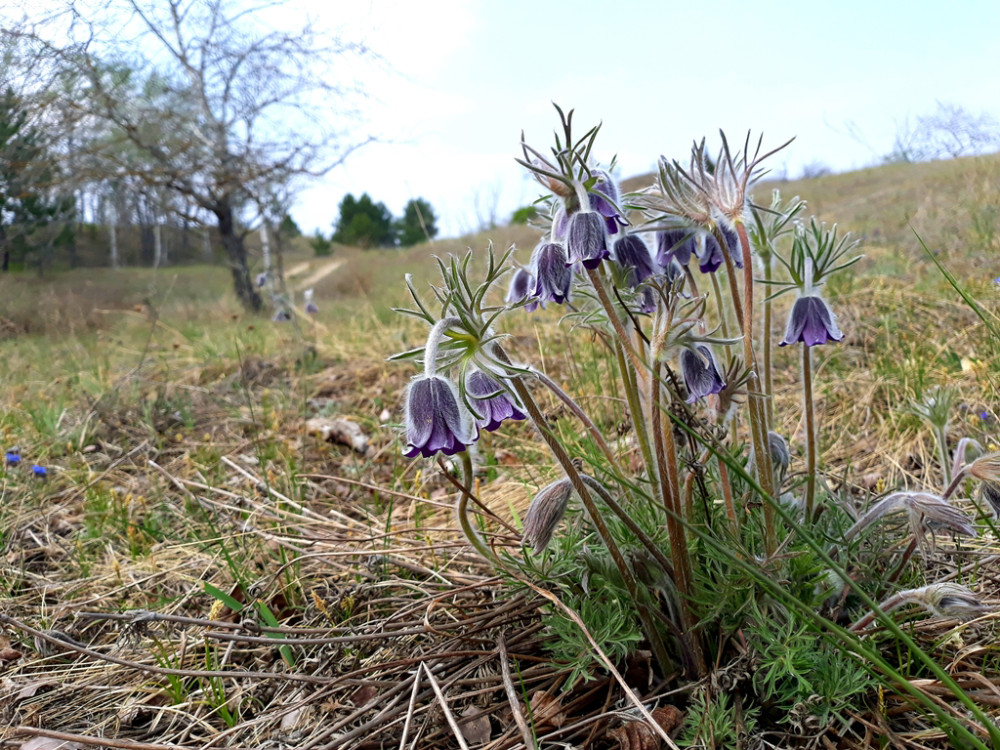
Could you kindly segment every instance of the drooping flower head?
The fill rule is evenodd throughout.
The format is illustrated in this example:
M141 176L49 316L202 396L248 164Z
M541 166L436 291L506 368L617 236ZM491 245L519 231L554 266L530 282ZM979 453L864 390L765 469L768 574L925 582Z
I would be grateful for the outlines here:
M507 304L512 305L520 303L534 295L534 285L535 281L530 271L524 268L518 268L512 276L505 300ZM525 309L529 312L534 311L538 306L538 301L531 301L524 305Z
M257 275L255 279L255 284L257 288L262 288L266 285L268 277L266 273L262 272Z
M481 370L477 369L469 373L465 381L465 386L471 401L471 405L478 416L472 415L479 428L489 431L496 430L505 419L522 420L526 419L526 415L520 410L515 402L498 381Z
M615 241L613 259L620 266L628 271L626 284L633 289L637 286L656 273L652 256L646 243L637 233L624 234Z
M580 261L586 269L594 269L598 267L603 259L609 257L610 253L608 247L606 227L603 218L599 213L592 211L580 211L570 217L567 230L567 236L568 266Z
M618 188L611 176L603 170L595 170L591 173L599 179L588 194L590 208L604 217L606 228L609 235L616 234L627 225L615 206L620 200Z
M656 261L662 270L666 270L673 260L682 266L686 266L694 253L696 246L696 240L693 231L680 228L657 231L656 236L657 247L656 254Z
M292 316L290 312L286 309L282 307L275 312L272 318L272 322L280 323L283 322L288 322L292 320Z
M314 301L314 289L310 289L303 290L304 305L304 309L307 314L315 315L319 312L318 308Z
M464 450L475 441L476 437L471 418L460 404L455 387L450 381L437 375L424 375L414 377L407 390L405 413L405 419L408 448L404 455L411 458L419 454L428 458L440 451L446 455L452 455Z
M739 250L739 238L735 231L720 223L719 228L726 242L725 251L716 236L711 232L703 232L699 234L696 253L699 259L699 270L703 273L713 273L726 262L723 252L728 252L736 268L743 268L742 256Z
M567 262L567 255L563 246L555 242L543 242L537 246L532 256L531 265L535 273L535 279L534 293L542 304L551 301L561 305L569 298L572 279L572 271Z
M830 341L838 342L843 339L844 335L837 326L835 316L823 298L815 293L801 295L794 304L788 320L785 335L779 346L786 346L800 341L807 346L812 346Z
M684 348L681 353L680 358L682 376L689 394L687 402L692 403L711 394L717 394L726 387L720 370L711 349L706 344L695 344L690 348Z

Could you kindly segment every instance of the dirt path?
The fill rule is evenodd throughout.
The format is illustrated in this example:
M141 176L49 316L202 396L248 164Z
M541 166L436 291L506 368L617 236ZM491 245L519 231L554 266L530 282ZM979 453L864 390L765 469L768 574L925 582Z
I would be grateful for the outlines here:
M301 291L310 288L329 275L336 271L339 266L343 264L343 259L335 259L324 264L304 279L294 283L294 290ZM286 274L286 277L290 279L308 269L308 265L303 263L297 265Z

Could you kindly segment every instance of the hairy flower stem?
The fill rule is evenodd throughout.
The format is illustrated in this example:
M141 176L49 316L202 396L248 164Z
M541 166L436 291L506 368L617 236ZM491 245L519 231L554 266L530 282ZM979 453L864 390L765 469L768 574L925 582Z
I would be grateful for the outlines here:
M762 344L762 361L764 384L764 390L766 397L766 405L767 421L770 429L774 429L774 416L773 412L774 406L773 376L771 363L772 347L772 300L766 296L763 303ZM763 261L765 282L771 282L773 273L773 255L769 251Z
M532 375L557 396L584 425L608 461L610 469L616 476L625 476L614 455L597 427L586 413L557 383L540 371L532 368Z
M472 461L469 451L461 451L461 456L464 478L461 494L456 506L456 512L459 523L467 539L472 545L485 559L494 564L498 563L496 556L472 524L468 516L468 503L471 498L470 490L474 482L474 473Z
M718 275L714 273L710 275L716 300L716 304L720 321L721 329L723 337L727 339L731 338L727 312L722 293Z
M596 530L618 569L630 597L635 604L640 620L656 659L664 674L668 674L673 666L650 612L640 596L638 584L633 573L608 528L583 479L563 447L555 437L549 424L533 399L529 390L520 378L512 378L511 383L539 433L566 474L582 502ZM510 362L504 353L498 346L493 350L501 361Z
M439 345L441 340L445 335L448 328L461 322L458 317L452 316L441 319L434 325L428 335L425 347L424 356L424 366L425 376L430 377L435 375L437 368L437 354Z
M940 458L944 480L944 485L947 486L951 481L951 463L948 451L946 429L940 428L935 428L935 433L939 449Z
M735 228L740 240L743 261L744 283L741 319L745 364L749 372L747 385L750 432L755 456L760 457L755 463L758 482L766 498L774 498L774 484L767 437L768 427L765 395L762 390L757 363L753 347L753 267L749 240L743 221L736 221ZM763 506L765 529L765 552L769 556L776 552L777 544L774 509L770 501L765 500ZM732 274L734 269L727 253L722 253L726 259L728 271ZM738 300L734 298L734 302L739 310Z
M811 347L803 343L802 348L802 376L806 439L806 457L805 512L804 519L806 524L812 523L814 515L815 492L817 463L817 442L813 398L811 358Z
M738 518L736 514L730 478L729 479L728 468L723 460L718 459L719 480L722 491L728 517L734 534L738 533L739 527Z
M954 476L941 497L946 500L954 493L961 484L966 475L967 467L964 467L956 471Z
M663 413L660 403L660 366L657 360L658 352L654 347L652 359L654 363L650 385L650 398L653 445L655 449L659 488L666 515L666 520L676 581L680 595L681 617L685 640L691 649L694 663L700 675L705 673L706 663L701 640L694 628L697 620L691 609L693 590L693 577L683 520L675 441L672 426Z
M918 546L918 541L916 536L914 536L901 556L899 563L887 579L886 583L890 585L896 582L909 561L916 550Z
M615 338L614 348L622 381L625 386L625 392L629 407L633 428L643 457L644 465L651 470L654 465L650 445L646 421L641 403L641 397L638 391L635 374L629 366L625 357L622 344Z
M638 355L629 344L631 340L625 328L619 315L607 293L602 280L596 269L585 269L589 279L610 322L632 365L636 372L637 379L643 383L646 373L646 369Z

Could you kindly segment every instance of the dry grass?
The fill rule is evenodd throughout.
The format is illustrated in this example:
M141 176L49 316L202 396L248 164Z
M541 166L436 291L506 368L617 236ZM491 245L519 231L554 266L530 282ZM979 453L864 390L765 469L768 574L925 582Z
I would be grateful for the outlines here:
M136 747L376 748L460 746L447 716L449 712L472 747L508 748L523 742L514 713L532 716L541 742L615 748L607 733L633 716L613 679L595 665L596 680L564 693L564 675L546 659L547 611L527 589L500 585L464 544L450 513L457 491L436 465L400 457L396 425L409 369L383 358L420 340L421 330L388 310L406 302L400 276L412 268L418 287L435 274L429 256L485 247L483 237L395 251L339 251L344 266L317 284L320 318L281 328L243 315L226 293L226 272L202 269L76 273L51 280L2 280L1 428L6 444L51 467L46 484L11 468L2 477L0 716L3 742L15 746L33 731L68 732L81 744ZM780 186L869 239L865 269L833 290L847 339L818 361L820 426L831 483L859 500L892 486L931 487L940 480L931 436L903 407L933 385L948 384L965 405L952 432L996 443L997 353L968 309L927 268L907 226L907 217L995 316L999 309L988 283L995 239L984 227L995 198L995 159L900 166ZM509 344L514 356L542 367L574 395L589 396L598 426L613 436L623 415L620 396L595 387L605 363L599 347L572 346L555 310L523 317ZM522 516L531 493L550 479L554 468L528 428L519 425L480 444L486 465L476 492L504 523ZM938 620L914 625L914 631L982 705L994 711L1000 703L992 615L969 624ZM975 568L980 591L999 602L995 540L989 536L961 549L941 539L935 564L942 575ZM811 746L873 748L912 706L889 694L883 707L863 707L842 739L828 732ZM354 419L371 438L365 456L305 433L305 419L317 415ZM797 363L784 351L779 359L777 414L797 414ZM910 731L890 735L894 747L947 747L947 740L914 718ZM497 247L516 242L523 261L535 240L530 228L492 232ZM518 544L517 532L492 519L483 519L496 544ZM60 652L35 631L63 631L81 645ZM497 643L505 637L516 701L508 699ZM794 418L779 427L799 447L801 426ZM640 685L649 665L627 665L632 683ZM251 614L233 612L214 590L232 596ZM951 702L941 686L927 682L923 690ZM566 418L555 423L572 440L574 425ZM557 402L545 402L549 416L561 416Z

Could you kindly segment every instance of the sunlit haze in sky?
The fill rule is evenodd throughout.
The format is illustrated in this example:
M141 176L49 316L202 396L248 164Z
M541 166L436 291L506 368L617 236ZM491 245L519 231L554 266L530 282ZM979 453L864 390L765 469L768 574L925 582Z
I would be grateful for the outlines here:
M379 0L327 3L298 0L299 6L323 24L372 47L386 64L357 70L369 98L362 106L367 129L382 141L363 148L320 181L306 185L292 214L304 229L330 232L342 196L367 192L399 216L408 198L425 197L437 212L442 237L467 233L494 212L501 221L539 196L539 187L514 163L522 128L530 144L548 150L557 120L551 102L575 109L579 131L603 121L594 156L605 164L617 153L620 178L651 171L659 154L681 158L693 140L706 136L716 144L719 127L740 142L748 129L765 135L765 147L797 138L770 166L795 178L806 165L821 163L838 172L872 165L892 149L894 135L908 121L933 112L938 101L961 106L975 115L1000 111L1000 42L1000 1L957 2L728 2L713 0L683 2L551 2L516 0Z

